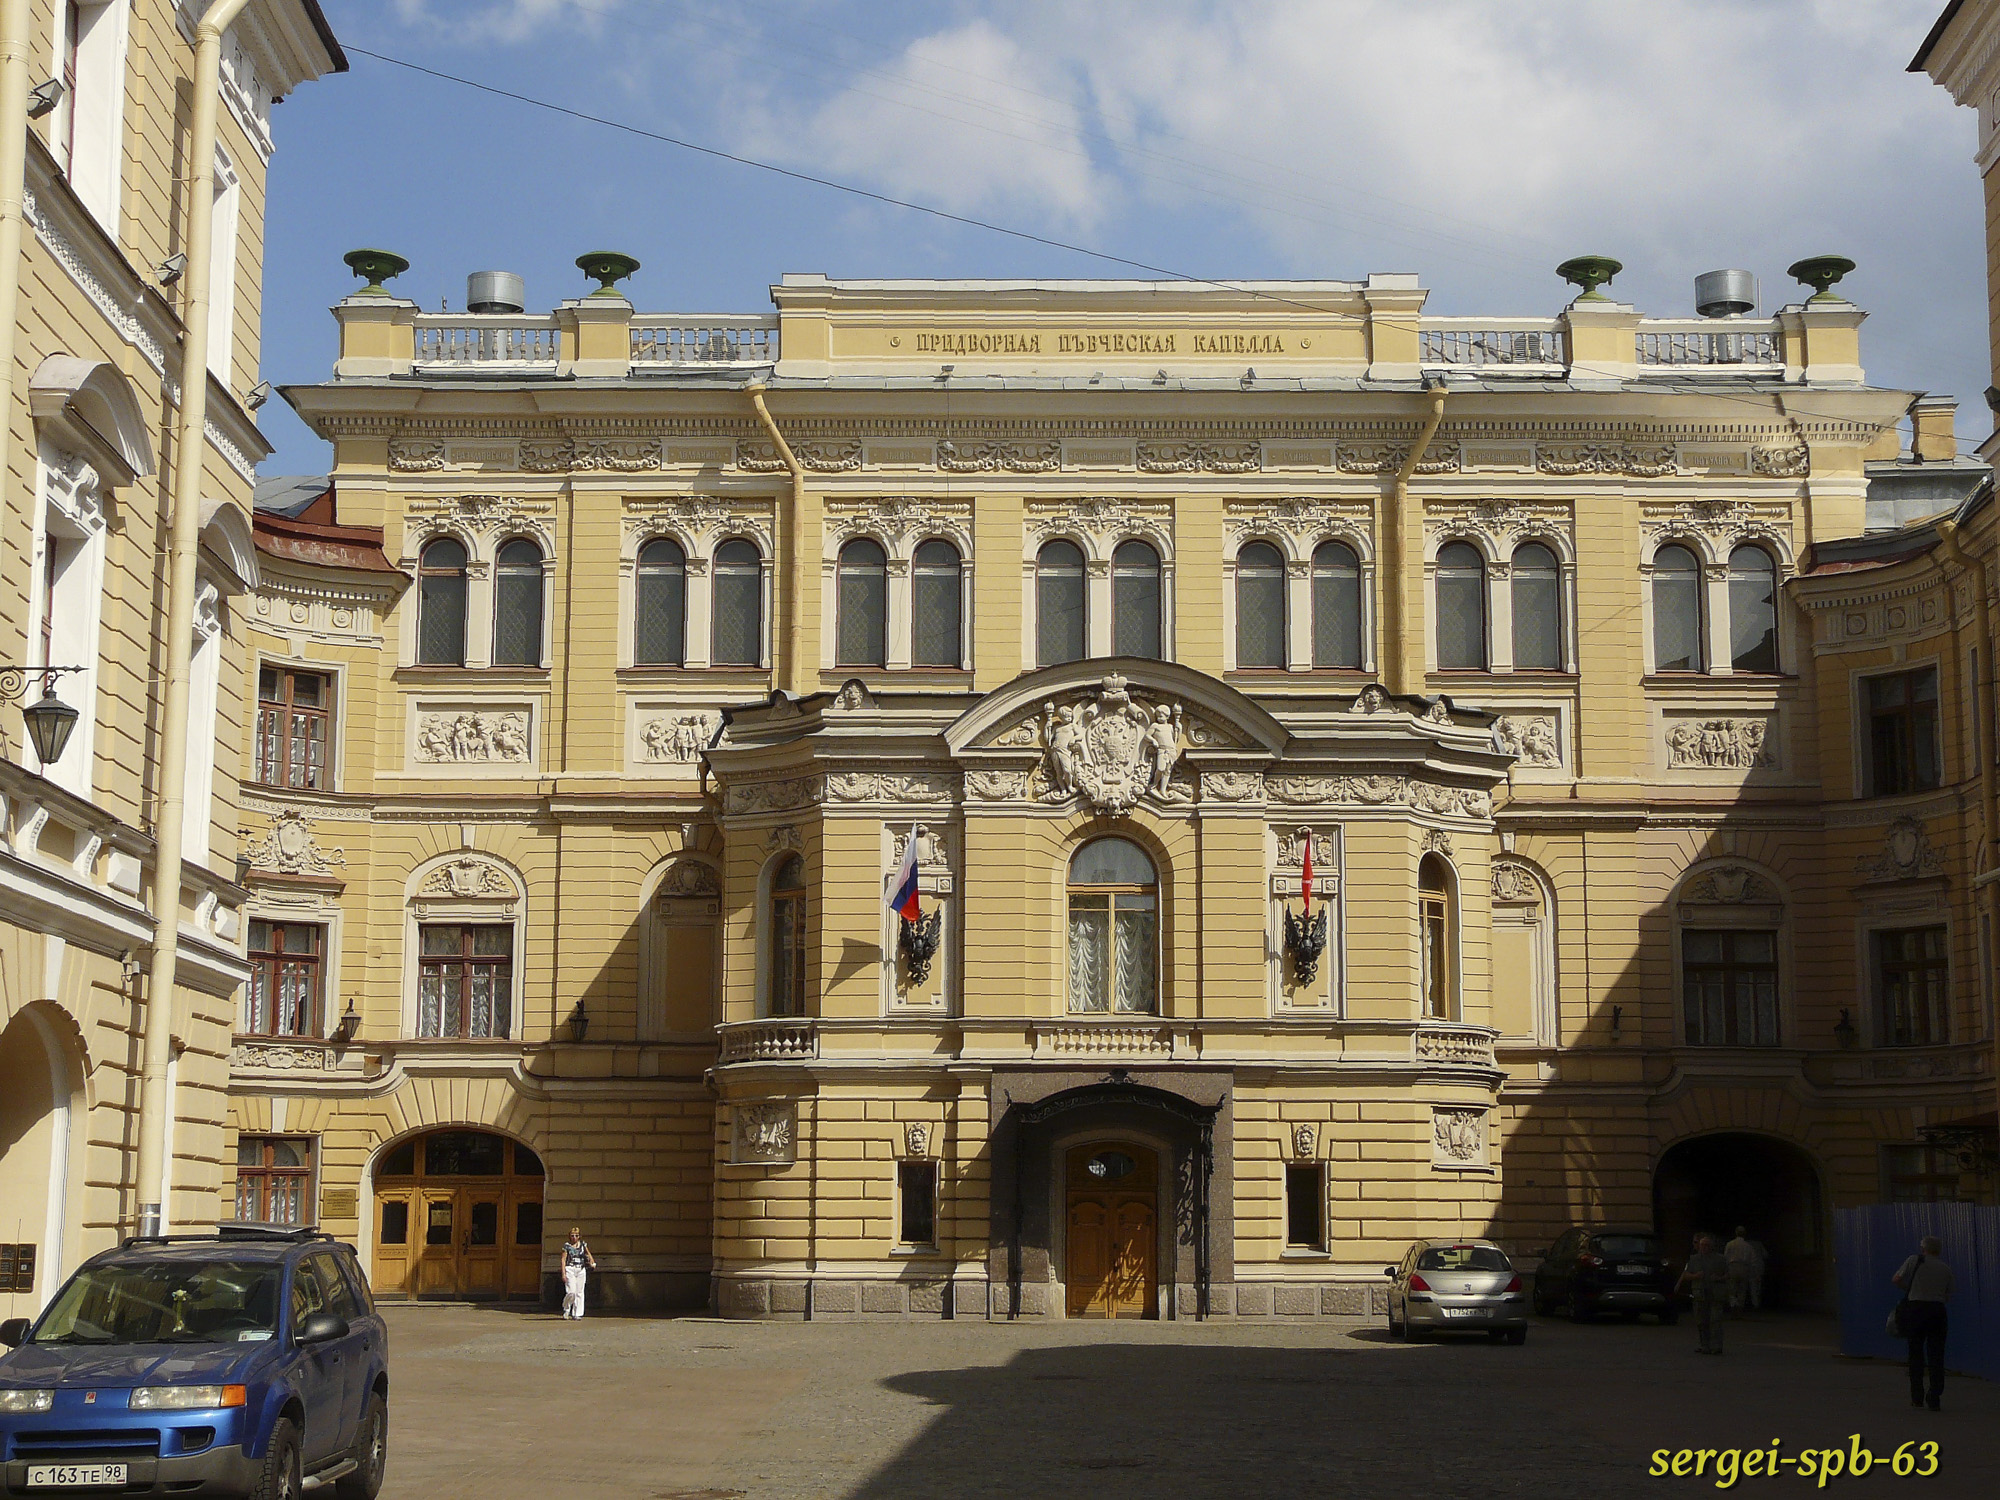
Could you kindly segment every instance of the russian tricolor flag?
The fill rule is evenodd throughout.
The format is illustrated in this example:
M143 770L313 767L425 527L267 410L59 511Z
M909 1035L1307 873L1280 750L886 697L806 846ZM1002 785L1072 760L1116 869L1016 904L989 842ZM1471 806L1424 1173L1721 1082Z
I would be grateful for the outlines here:
M916 922L920 916L918 881L918 857L921 828L913 828L889 888L888 906L905 920Z

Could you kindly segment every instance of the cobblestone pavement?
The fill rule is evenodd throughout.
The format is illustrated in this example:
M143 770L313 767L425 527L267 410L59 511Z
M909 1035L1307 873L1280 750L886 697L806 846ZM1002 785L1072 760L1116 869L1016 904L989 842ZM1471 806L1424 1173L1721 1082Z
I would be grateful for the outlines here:
M1527 1346L1392 1343L1376 1323L791 1324L598 1318L570 1324L548 1314L459 1307L391 1308L394 1440L385 1500L526 1500L930 1500L934 1497L1192 1497L1590 1496L1590 1500L1717 1494L1715 1477L1648 1477L1651 1450L1689 1448L1847 1448L1854 1433L1884 1459L1906 1438L1939 1443L1936 1475L1836 1477L1823 1493L1933 1500L2000 1495L2000 1387L1968 1378L1949 1381L1941 1415L1911 1410L1900 1367L1834 1358L1830 1320L1778 1314L1730 1325L1722 1359L1695 1356L1691 1326L1535 1324ZM1733 1486L1758 1497L1820 1492L1817 1481L1790 1469Z

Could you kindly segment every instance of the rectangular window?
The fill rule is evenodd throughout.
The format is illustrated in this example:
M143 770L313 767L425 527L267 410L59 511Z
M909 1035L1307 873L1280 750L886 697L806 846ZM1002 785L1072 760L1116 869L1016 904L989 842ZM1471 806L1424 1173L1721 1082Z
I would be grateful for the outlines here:
M1938 718L1938 681L1935 667L1927 668L1866 679L1867 755L1864 796L1890 796L1935 789L1942 783Z
M899 1197L899 1243L905 1246L933 1247L937 1244L936 1215L939 1164L931 1160L905 1160L898 1163Z
M1779 1040L1777 1006L1777 933L1769 931L1687 930L1682 935L1684 1006L1684 1039L1691 1046L1776 1046Z
M1427 1019L1450 1020L1452 1013L1450 943L1448 894L1427 891L1420 896L1421 945L1421 974L1424 1014Z
M512 989L512 927L505 924L451 924L420 927L420 979L418 1035L425 1038L504 1038L510 1034Z
M239 1138L237 1162L236 1220L301 1226L315 1221L311 1196L313 1165L313 1140L309 1137L262 1136L246 1135Z
M240 1032L245 1035L313 1037L322 1036L322 965L326 944L326 927L314 924L253 920L250 924L248 957L252 970L250 982L244 989Z
M1925 1203L1969 1201L1961 1186L1962 1176L1954 1153L1928 1145L1888 1145L1881 1147L1885 1197L1891 1203Z
M1288 1248L1319 1250L1325 1249L1324 1211L1324 1168L1318 1164L1305 1165L1289 1165L1285 1168L1286 1244Z
M1948 1041L1948 969L1945 927L1939 926L1874 932L1872 938L1877 1006L1877 1044L1888 1046L1942 1045Z
M266 665L260 669L256 740L255 779L262 784L304 790L329 790L328 759L333 682L331 675Z

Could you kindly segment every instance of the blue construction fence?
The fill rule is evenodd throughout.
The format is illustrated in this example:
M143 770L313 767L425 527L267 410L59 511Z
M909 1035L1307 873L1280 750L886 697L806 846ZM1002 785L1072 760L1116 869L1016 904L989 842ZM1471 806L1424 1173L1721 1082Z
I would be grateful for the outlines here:
M2000 1381L2000 1207L1955 1203L1902 1203L1836 1210L1834 1227L1839 1300L1840 1350L1844 1355L1905 1359L1908 1346L1885 1331L1886 1317L1903 1295L1890 1281L1926 1234L1942 1240L1942 1257L1954 1272L1954 1289L1948 1305L1949 1330L1946 1360L1948 1369Z

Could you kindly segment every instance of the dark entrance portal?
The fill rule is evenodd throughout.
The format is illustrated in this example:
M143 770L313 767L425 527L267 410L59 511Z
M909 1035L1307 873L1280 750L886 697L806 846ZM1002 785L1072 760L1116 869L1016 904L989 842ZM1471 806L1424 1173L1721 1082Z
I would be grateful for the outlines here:
M1770 1137L1744 1133L1721 1133L1681 1142L1667 1151L1655 1172L1654 1218L1670 1257L1677 1261L1688 1253L1693 1235L1703 1231L1716 1235L1719 1249L1741 1224L1767 1247L1768 1263L1762 1291L1765 1306L1818 1309L1829 1306L1829 1263L1818 1175L1810 1158L1801 1149Z

